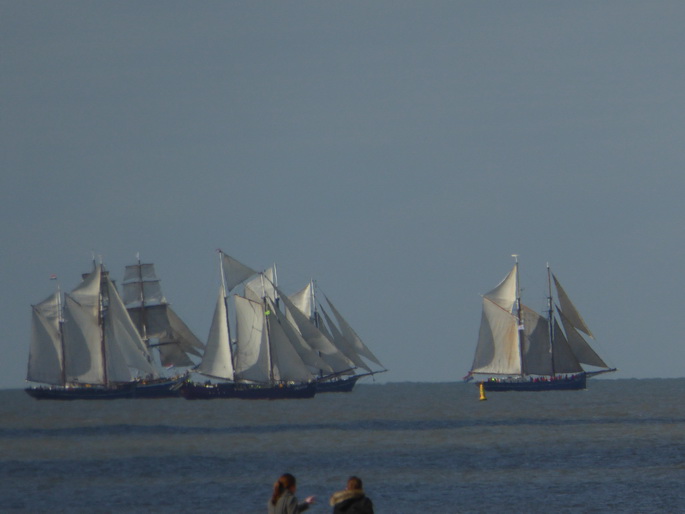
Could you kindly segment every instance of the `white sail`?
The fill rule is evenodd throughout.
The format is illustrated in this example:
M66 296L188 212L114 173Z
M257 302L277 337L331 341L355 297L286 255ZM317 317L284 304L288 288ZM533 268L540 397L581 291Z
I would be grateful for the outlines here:
M307 367L293 345L294 340L290 339L289 335L295 336L295 330L277 309L271 300L267 299L268 309L264 312L267 320L269 342L273 371L273 379L277 381L289 381L306 382L315 377Z
M59 293L55 292L39 304L32 306L32 334L30 347L27 380L54 385L62 385L62 349L59 325L60 311Z
M554 281L561 309L564 315L574 328L583 332L589 336L595 338L586 324L557 279L554 275Z
M327 297L325 297L327 302L333 313L333 314L338 322L339 327L344 337L353 347L358 354L370 360L380 366L383 366L377 358L363 342Z
M517 278L518 264L515 264L511 271L509 273L495 288L484 295L483 296L496 304L508 312L513 312L517 297Z
M223 271L227 286L228 291L230 291L238 285L253 275L255 275L257 272L233 258L221 252L221 260Z
M103 338L100 323L100 292L101 266L97 265L94 271L85 278L81 284L70 293L65 295L63 333L65 353L64 360L66 383L106 384L104 363Z
M223 287L221 287L217 301L209 335L204 354L201 362L196 369L199 373L212 377L230 380L234 380L234 369L231 354L227 320L227 313Z
M234 297L236 313L236 320L237 338L235 368L236 379L265 383L271 381L270 366L270 359L263 304L237 295Z
M123 285L124 289L123 300L127 308L141 307L143 305L150 306L166 304L167 302L161 291L160 282L155 273L154 264L146 263L125 266Z
M286 311L286 319L296 327L304 340L311 349L317 351L320 358L315 361L304 359L307 363L312 364L322 371L339 373L353 368L354 364L344 355L340 351L309 319L309 318L292 303L290 298L279 291L281 300L283 301Z
M107 377L109 382L128 382L139 376L146 377L156 377L157 373L151 363L151 358L145 345L131 319L114 285L109 278L105 276L105 282L107 289L108 305L104 316L105 338L105 348L107 359Z
M476 352L471 370L472 373L495 374L520 374L522 370L519 346L518 321L509 311L484 296L483 301L483 308L481 324Z
M598 367L607 368L609 367L590 346L576 329L574 324L569 320L562 311L558 310L567 338L569 345L577 359L580 363Z
M321 312L325 320L325 323L319 325L319 330L323 333L329 333L330 337L327 338L332 341L337 349L356 367L363 369L368 372L371 372L371 369L357 352L353 345L348 341L322 306L320 306ZM327 326L329 330L325 330Z
M307 318L311 319L313 314L313 285L311 280L303 289L290 295L287 296L291 302L300 312L304 313Z
M275 271L273 267L263 273L260 273L255 277L245 283L245 297L254 301L261 302L263 298L268 298L274 302L277 297L276 291L273 280L275 280Z

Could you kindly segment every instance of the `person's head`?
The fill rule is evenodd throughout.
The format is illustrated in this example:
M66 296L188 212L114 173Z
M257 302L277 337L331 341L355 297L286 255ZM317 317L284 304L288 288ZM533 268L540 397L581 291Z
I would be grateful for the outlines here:
M362 484L362 480L356 476L352 476L348 478L347 485L347 489L350 490L361 490L363 489Z
M289 473L285 473L275 482L272 496L271 500L271 504L275 505L280 497L281 497L286 490L290 490L293 494L296 489L296 480L294 476Z

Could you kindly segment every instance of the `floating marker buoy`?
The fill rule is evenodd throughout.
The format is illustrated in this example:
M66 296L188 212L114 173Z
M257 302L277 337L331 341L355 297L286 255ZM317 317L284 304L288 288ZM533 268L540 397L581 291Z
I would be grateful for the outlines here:
M480 401L488 400L485 394L484 383L481 382L479 385L480 395Z

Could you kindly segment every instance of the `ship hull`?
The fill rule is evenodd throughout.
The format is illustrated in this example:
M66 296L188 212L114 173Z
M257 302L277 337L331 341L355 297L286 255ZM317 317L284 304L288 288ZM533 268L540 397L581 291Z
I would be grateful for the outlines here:
M482 383L485 391L499 392L500 391L520 391L525 392L548 391L573 390L581 390L586 389L587 376L584 372L570 377L560 377L552 379L520 380L489 380L475 383L478 387Z
M198 384L190 382L185 382L180 388L180 393L183 398L190 400L231 399L260 400L301 399L313 398L317 391L316 384L312 384L273 386L255 386L230 383Z
M161 379L147 382L136 382L109 387L87 386L61 387L40 387L24 389L28 395L39 400L97 400L162 398L179 397L179 391L173 387L178 384L179 379Z
M359 379L362 377L360 375L328 381L321 381L316 383L316 393L330 393L351 392Z

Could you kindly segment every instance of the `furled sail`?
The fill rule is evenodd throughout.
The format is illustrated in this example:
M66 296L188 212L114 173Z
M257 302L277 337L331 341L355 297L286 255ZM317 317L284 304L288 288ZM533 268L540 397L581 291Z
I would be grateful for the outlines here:
M62 349L59 322L61 316L60 309L59 293L55 292L39 304L32 306L32 332L27 376L27 380L55 385L63 385L62 366Z

